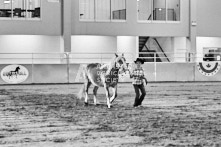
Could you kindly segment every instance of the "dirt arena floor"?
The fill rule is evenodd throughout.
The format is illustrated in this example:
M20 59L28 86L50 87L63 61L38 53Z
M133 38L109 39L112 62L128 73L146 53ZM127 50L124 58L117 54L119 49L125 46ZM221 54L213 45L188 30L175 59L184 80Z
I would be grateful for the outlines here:
M143 103L143 107L137 108L132 107L135 94L131 83L119 84L118 89L118 98L114 101L112 109L108 109L106 105L106 100L103 87L98 90L98 95L99 105L94 106L92 95L90 95L90 105L84 107L83 99L77 99L76 95L82 84L38 85L18 85L0 86L0 146L3 147L101 147L171 147L221 147L221 83L215 82L211 83L209 82L201 83L149 83L146 87L147 95ZM92 88L89 92L92 93Z

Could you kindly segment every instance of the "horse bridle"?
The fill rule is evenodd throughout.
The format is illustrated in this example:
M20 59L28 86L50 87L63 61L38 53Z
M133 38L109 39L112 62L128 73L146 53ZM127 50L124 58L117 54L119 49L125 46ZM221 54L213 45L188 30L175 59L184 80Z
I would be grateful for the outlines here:
M122 66L124 66L123 64L125 63L121 60L123 59L120 59L122 63L122 65L121 63L119 67L118 68L116 64L118 63L116 62L115 61L115 65L114 65L116 69L117 67L118 71L121 67L122 69ZM123 67L123 72L125 73L128 69L126 69ZM122 57L125 61L126 61L124 57ZM118 60L118 62L119 62L119 61Z

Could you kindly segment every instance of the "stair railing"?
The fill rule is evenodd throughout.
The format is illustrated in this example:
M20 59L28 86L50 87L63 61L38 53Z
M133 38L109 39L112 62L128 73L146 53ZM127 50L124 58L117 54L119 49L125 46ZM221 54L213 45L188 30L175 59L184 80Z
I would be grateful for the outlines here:
M159 47L161 51L164 55L166 58L169 63L170 61L165 53L159 43L156 38L153 38Z

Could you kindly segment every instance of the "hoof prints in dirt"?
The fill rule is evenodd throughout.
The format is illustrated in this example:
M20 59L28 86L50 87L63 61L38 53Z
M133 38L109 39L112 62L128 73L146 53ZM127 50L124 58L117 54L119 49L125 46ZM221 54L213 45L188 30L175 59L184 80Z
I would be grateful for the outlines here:
M9 95L1 100L0 117L0 123L5 125L0 127L0 130L5 132L0 134L0 146L4 144L15 146L16 143L38 143L47 142L64 145L70 143L78 144L80 146L88 145L92 142L95 142L95 146L101 145L106 146L110 145L121 146L143 146L147 145L168 147L173 146L180 147L184 146L193 147L199 146L206 147L212 147L219 143L221 128L221 121L219 104L221 100L217 97L213 98L186 95L186 97L177 97L179 91L174 91L175 96L168 94L164 94L151 93L157 99L145 99L147 107L135 109L131 106L134 99L130 93L124 95L120 94L118 98L120 102L114 104L112 108L108 110L105 103L106 99L100 99L103 105L94 106L92 100L89 101L90 105L85 108L83 100L79 100L72 94L47 94L25 93L26 89L14 92L10 91ZM173 106L168 103L160 103L165 101L173 102ZM182 99L182 105L175 105ZM212 108L216 108L209 111L205 107ZM150 105L151 102L155 106ZM11 124L11 127L6 125ZM7 94L6 90L4 93ZM159 97L159 95L164 97Z

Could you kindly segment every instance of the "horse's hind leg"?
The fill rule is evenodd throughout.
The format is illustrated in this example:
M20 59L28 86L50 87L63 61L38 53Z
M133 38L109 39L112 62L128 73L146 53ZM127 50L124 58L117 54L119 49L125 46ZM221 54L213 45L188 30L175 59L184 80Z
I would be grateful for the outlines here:
M88 105L88 91L91 84L91 83L88 79L85 83L85 103L84 101L85 105Z
M94 100L94 105L98 104L97 103L97 99L96 95L97 95L98 86L95 86L93 90Z

